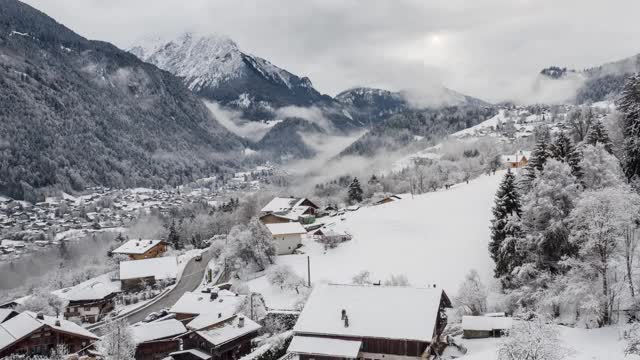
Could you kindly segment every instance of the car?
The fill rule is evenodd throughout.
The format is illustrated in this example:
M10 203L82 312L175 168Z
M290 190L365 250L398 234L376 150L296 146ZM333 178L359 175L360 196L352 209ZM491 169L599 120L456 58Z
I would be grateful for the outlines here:
M160 314L156 312L153 312L151 313L145 317L143 321L146 322L151 322L157 319L162 316Z
M195 256L195 261L200 261L202 260L202 256L203 255L199 254Z

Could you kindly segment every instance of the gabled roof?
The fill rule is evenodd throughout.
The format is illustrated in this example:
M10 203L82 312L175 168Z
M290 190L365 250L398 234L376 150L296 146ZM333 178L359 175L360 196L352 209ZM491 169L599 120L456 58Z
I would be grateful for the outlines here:
M284 223L266 224L266 226L270 232L274 235L281 235L300 234L304 234L307 232L304 228L300 223L296 222L291 222L289 223Z
M308 334L380 338L409 340L430 341L433 337L439 313L439 309L441 301L450 306L448 299L441 288L424 288L344 285L326 285L315 288L309 298L294 328L295 335L304 335ZM350 326L346 327L340 315L344 308Z
M0 350L1 350L13 344L31 334L35 331L44 326L48 326L53 329L58 331L77 336L95 340L99 338L82 327L70 321L45 315L42 319L38 319L35 313L26 311L0 324Z
M243 295L237 295L227 290L219 290L217 299L211 300L211 295L204 293L188 292L184 293L180 299L171 307L170 312L175 313L200 315L187 325L189 328L196 329L201 328L209 324L214 320L218 318L218 314L222 314L221 318L227 317L234 314L236 310L245 299L247 297Z
M153 277L157 280L160 279L167 279L176 278L178 272L177 257L160 257L158 258L153 258L140 260L122 261L120 264L120 279L123 280Z
M141 324L131 327L134 339L137 344L152 341L164 339L180 335L188 331L181 322L175 319L169 319L161 321Z
M261 326L242 314L234 315L214 325L203 330L196 331L197 334L213 345L218 346L229 342L240 337L259 330ZM242 321L243 325L239 326Z
M121 292L121 282L118 280L111 280L111 274L104 274L97 277L90 279L72 287L54 291L53 294L63 299L70 301L81 301L100 300L115 293Z
M15 310L8 308L9 309L0 308L0 323L2 323L17 315L18 314Z
M160 240L133 240L133 239L126 242L117 248L112 251L113 254L131 254L136 255L143 254L164 241Z
M295 208L304 207L306 208L311 207L317 209L317 205L305 198L281 197L275 197L266 205L261 209L262 212L267 213L275 212L276 213L285 213L290 211Z

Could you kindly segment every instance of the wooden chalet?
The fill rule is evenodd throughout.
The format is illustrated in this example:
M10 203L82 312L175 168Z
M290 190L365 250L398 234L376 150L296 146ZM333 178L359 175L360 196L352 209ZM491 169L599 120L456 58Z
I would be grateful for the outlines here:
M138 260L158 257L167 251L167 243L161 240L145 240L139 239L137 240L130 240L126 242L119 247L113 250L111 254L127 255L132 260Z
M502 155L502 159L507 169L516 168L523 168L528 164L531 153L530 151L525 151L521 150L511 155Z
M98 322L102 319L115 308L115 299L121 290L121 285L119 280L113 280L111 274L105 274L81 283L73 287L55 291L53 294L67 301L67 305L64 312L65 319L72 320L79 320L83 322L92 323Z
M141 324L131 327L134 339L137 345L135 356L136 360L153 360L166 358L167 355L180 349L180 341L179 337L187 332L187 330L183 323L175 319L168 319L166 320Z
M213 317L207 322L198 321L197 323L191 322L186 326L192 330L182 336L184 350L169 354L176 360L188 359L217 360L235 360L247 354L251 351L251 340L257 336L261 326L242 314L237 314L225 317Z
M300 360L321 359L359 359L428 358L436 353L440 354L446 345L438 340L447 323L445 308L451 308L451 302L443 290L435 287L427 288L342 285L327 285L315 288L305 306L294 328L294 337L288 349L288 353L298 356Z
M374 205L380 205L396 201L401 199L399 196L395 195L390 195L384 197L380 200L374 203Z
M66 345L70 353L77 353L87 348L99 338L89 331L70 321L31 312L24 312L7 320L0 324L0 359L13 354L29 356L48 356L55 347L60 344Z

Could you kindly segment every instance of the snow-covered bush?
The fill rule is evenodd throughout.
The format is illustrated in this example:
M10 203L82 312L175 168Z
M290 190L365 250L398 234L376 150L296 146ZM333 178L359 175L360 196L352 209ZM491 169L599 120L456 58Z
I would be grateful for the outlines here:
M284 290L289 290L287 291L295 290L299 295L300 291L300 288L304 286L305 282L303 278L296 274L290 266L286 265L276 265L271 268L267 276L269 281L272 285L277 286Z
M532 319L526 320L515 321L513 327L502 340L498 349L498 356L499 360L559 360L565 358L570 352L565 348L559 338L559 333L557 329L554 325L550 324L548 320L542 316L534 315Z

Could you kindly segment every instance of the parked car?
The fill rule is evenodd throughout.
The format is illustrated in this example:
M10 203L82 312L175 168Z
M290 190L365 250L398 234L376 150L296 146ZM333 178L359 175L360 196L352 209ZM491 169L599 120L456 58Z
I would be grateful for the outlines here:
M195 256L195 261L200 261L202 260L202 256L203 255L199 254Z
M157 312L153 312L148 315L147 315L143 321L146 322L151 322L161 317L161 315Z

